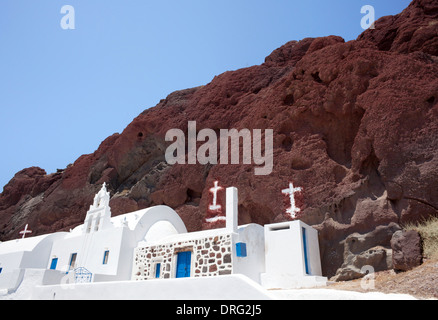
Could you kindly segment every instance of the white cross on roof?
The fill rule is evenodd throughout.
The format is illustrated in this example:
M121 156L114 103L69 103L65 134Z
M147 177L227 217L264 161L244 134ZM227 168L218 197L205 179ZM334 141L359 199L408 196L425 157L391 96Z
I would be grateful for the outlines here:
M30 230L28 230L28 225L27 223L24 229L24 230L19 232L20 235L24 235L22 237L23 240L25 238L26 234L30 234L33 232Z

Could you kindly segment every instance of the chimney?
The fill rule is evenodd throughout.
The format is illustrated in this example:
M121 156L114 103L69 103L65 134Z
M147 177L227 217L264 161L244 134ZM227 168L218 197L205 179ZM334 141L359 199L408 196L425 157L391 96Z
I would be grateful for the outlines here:
M231 187L226 189L226 229L231 232L236 233L237 233L238 229L238 189L234 187Z

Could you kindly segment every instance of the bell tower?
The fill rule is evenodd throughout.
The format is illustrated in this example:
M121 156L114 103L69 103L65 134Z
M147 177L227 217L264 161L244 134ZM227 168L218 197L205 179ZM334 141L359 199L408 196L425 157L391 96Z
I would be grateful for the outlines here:
M97 232L101 230L107 229L112 226L110 219L111 219L111 210L109 204L110 198L110 194L106 188L106 183L104 183L101 190L96 195L94 198L93 204L91 205L84 222L84 229L83 231L85 234Z

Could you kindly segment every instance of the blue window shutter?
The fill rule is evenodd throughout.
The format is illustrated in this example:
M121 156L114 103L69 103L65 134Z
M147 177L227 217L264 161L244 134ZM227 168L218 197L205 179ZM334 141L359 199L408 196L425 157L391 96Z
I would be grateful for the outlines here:
M50 270L56 270L57 265L58 261L58 258L53 258L51 264Z
M246 243L236 243L236 253L237 257L247 257L247 248Z
M103 264L105 265L108 264L109 252L108 250L104 252Z

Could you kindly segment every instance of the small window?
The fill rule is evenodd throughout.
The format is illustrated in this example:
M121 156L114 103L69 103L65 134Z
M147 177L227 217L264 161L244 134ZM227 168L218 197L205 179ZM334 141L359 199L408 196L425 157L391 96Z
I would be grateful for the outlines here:
M97 219L95 226L94 232L95 230L95 232L99 231L99 227L101 222L101 218Z
M161 275L161 263L157 263L156 265L155 276L156 279L159 279Z
M69 269L70 270L75 269L77 256L77 253L73 253L71 256L70 260Z
M58 261L58 258L53 258L51 262L50 270L56 270L57 265Z
M284 226L279 226L271 227L270 230L271 231L275 232L276 231L290 230L290 225L282 225Z
M0 268L0 275L2 272L3 268Z
M247 257L247 248L246 243L236 243L236 253L237 257Z
M90 233L91 231L92 224L92 220L90 219L88 222L86 233Z
M104 252L103 264L106 265L108 264L109 252L109 250L108 250Z

